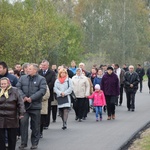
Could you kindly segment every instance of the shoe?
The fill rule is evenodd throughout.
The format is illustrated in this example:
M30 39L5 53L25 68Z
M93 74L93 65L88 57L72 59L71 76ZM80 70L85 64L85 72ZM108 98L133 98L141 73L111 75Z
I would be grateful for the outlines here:
M115 115L116 114L112 115L112 119L114 120L115 119Z
M76 117L75 120L78 120L80 118Z
M62 127L63 131L64 130L68 128L65 126Z
M128 111L130 111L130 108L128 108Z
M111 120L111 116L108 116L107 120Z
M78 122L82 122L82 118L81 120L80 118Z
M81 118L84 120L86 120L86 117Z
M47 130L49 128L47 127L43 127L44 130Z
M54 123L57 121L55 120L51 121Z
M96 122L98 122L98 118L96 118Z
M119 104L120 107L122 104Z
M102 117L100 117L100 121L102 121Z
M37 149L37 145L33 145L33 147L32 145L30 149Z
M130 110L133 112L134 112L134 109Z
M21 144L19 147L19 149L23 149L27 147L27 144Z

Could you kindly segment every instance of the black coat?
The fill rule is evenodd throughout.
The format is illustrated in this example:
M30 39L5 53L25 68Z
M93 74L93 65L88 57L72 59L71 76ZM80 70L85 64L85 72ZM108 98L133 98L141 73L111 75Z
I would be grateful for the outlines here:
M54 95L53 97L54 93L53 88L54 87L54 83L56 79L56 75L55 72L49 69L48 69L45 75L43 74L43 70L39 70L39 74L44 77L45 77L46 81L50 91L50 95L49 102L52 103L50 102L54 100Z
M145 70L142 68L137 68L136 71L139 76L140 80L143 80L143 76L145 75Z
M125 91L136 92L138 88L139 78L138 74L135 72L132 73L132 76L129 71L125 73L124 78L124 88L127 90ZM133 86L131 89L130 84L133 84Z
M147 68L147 73L146 73L148 78L150 79L150 67L148 70Z

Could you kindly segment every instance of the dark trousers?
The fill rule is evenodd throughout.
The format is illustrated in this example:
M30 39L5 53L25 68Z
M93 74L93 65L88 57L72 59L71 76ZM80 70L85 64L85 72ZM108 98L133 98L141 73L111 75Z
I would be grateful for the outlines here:
M8 128L6 129L0 128L0 150L6 150L5 141L5 137L6 135L5 134L7 129L8 141L8 148L6 149L11 150L15 150L16 144L16 138L17 132L17 128Z
M150 91L150 78L148 78L148 87Z
M111 102L111 100L112 96L108 95L105 95L107 107L107 112L108 116L114 115L115 113L115 102Z
M76 117L79 117L77 118L82 119L84 116L84 112L86 108L86 98L77 98L77 100L74 108L75 110Z
M85 103L85 108L83 113L83 117L86 118L89 111L89 99L86 98Z
M120 97L119 104L122 104L123 100L123 89L124 85L122 83L120 86Z
M47 114L41 114L41 118L40 127L40 134L43 134L43 127L47 126L46 125L46 122Z
M57 113L57 105L52 105L51 107L52 113L52 117L53 121L56 121Z
M49 127L50 123L51 110L51 101L49 101L48 104L48 114L47 114L45 127Z
M142 92L143 84L143 79L140 78L140 83L139 81L140 85L140 92Z
M132 109L134 110L135 108L135 96L136 92L131 92L126 90L127 103L127 107L129 110Z
M29 118L31 118L30 123L31 127L29 128L32 130L31 135L31 141L32 145L38 145L40 132L40 121L41 113L40 115L41 111L39 110L28 110L24 115L24 116L21 120L21 144L27 145L28 139L28 130L29 122Z

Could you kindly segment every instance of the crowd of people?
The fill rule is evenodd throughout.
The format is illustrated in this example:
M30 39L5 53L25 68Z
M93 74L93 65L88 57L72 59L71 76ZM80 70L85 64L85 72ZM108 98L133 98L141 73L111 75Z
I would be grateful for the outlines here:
M107 112L107 120L112 120L116 119L115 110L117 105L121 106L123 102L123 94L125 90L127 101L127 110L134 112L135 110L135 95L138 89L138 84L140 83L139 91L142 92L142 86L143 76L145 75L145 71L140 64L138 64L136 70L133 65L128 66L124 64L122 68L118 64L94 66L92 66L91 71L87 71L85 68L85 64L81 62L77 67L75 61L72 61L70 67L65 66L64 64L59 66L53 65L51 67L47 60L43 60L39 65L34 63L25 63L22 65L18 63L15 65L14 69L8 67L6 62L0 61L0 118L1 122L0 127L0 144L2 150L6 150L6 146L10 150L15 150L17 137L21 136L21 144L18 149L25 149L28 145L28 129L31 128L31 143L32 145L30 149L37 149L38 147L39 139L43 137L43 129L48 129L51 121L51 113L52 115L52 122L55 123L58 115L62 118L62 129L67 130L67 120L72 103L75 114L75 120L79 122L86 120L91 107L95 113L95 121L102 121L102 111ZM146 73L148 80L149 94L150 92L150 67ZM75 98L70 95L74 92Z

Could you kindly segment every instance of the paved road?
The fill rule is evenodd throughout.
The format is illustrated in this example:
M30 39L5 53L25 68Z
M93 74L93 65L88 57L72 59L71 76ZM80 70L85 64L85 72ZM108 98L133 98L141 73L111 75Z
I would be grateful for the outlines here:
M147 82L144 83L144 88L142 93L138 92L137 91L136 98L136 107L135 112L128 112L126 106L126 102L125 93L124 96L124 101L122 106L117 106L116 109L116 119L114 120L107 121L107 116L104 112L103 115L103 121L99 122L95 122L95 115L93 112L89 112L87 120L83 122L76 122L74 119L74 111L72 110L69 115L68 124L68 129L64 131L61 129L62 125L61 119L58 117L56 123L51 123L51 124L48 130L44 130L44 136L42 140L41 138L38 148L40 150L98 150L96 149L103 150L117 150L129 139L142 127L150 121L150 94L148 93ZM17 142L17 148L20 143L20 141ZM27 149L31 148L30 147L30 141Z

